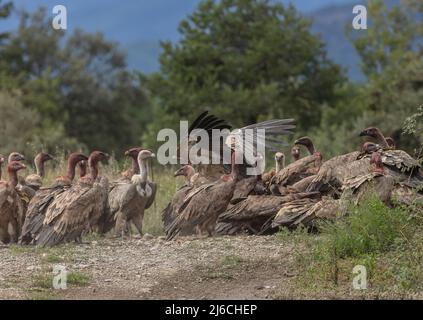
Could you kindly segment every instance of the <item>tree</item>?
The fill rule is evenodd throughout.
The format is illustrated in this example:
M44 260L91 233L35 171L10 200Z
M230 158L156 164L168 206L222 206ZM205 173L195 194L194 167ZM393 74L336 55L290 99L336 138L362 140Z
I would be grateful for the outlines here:
M388 65L399 64L408 59L409 55L413 54L413 49L418 45L423 33L423 26L418 12L423 13L423 7L419 1L413 0L404 1L402 5L398 5L389 10L383 0L373 0L368 2L368 14L371 19L371 24L366 32L356 31L351 30L349 34L362 61L362 67L363 73L369 77L381 74Z
M13 3L11 2L7 2L3 4L2 5L3 0L0 0L0 19L4 19L8 17L9 17L10 14L12 9L13 9ZM7 38L8 34L9 33L1 32L0 33L0 44L3 39Z
M181 39L177 44L162 43L163 52L160 57L161 71L145 79L145 83L160 106L159 114L166 114L165 123L162 117L155 117L154 127L169 126L172 118L174 123L181 118L191 118L202 109L206 108L230 120L235 125L245 125L270 117L294 117L302 130L319 124L321 113L320 106L325 103L332 104L339 98L335 93L335 88L345 80L339 67L327 59L323 42L310 32L310 21L299 14L293 6L286 7L267 0L226 0L218 1L206 0L201 2L195 12L179 24Z
M53 29L44 9L41 9L32 14L22 13L19 27L0 48L0 60L5 63L1 67L9 77L14 78L15 85L22 93L22 102L24 107L35 111L39 114L43 128L49 131L64 130L65 135L85 144L89 149L101 149L120 154L129 145L138 144L142 131L141 123L142 110L148 107L146 98L140 87L138 79L126 66L126 57L120 50L117 44L106 40L101 33L90 34L77 30L69 37L65 39L63 31Z
M388 135L392 135L403 148L411 150L418 145L417 137L407 136L402 136L402 125L405 120L423 100L423 48L421 47L423 38L423 22L417 13L423 14L423 7L419 1L410 0L399 6L395 6L391 9L387 8L382 1L376 0L369 3L369 15L374 20L367 33L359 33L354 40L355 46L363 61L363 70L367 75L369 79L368 83L362 87L361 98L365 111L357 121L364 125L378 125Z

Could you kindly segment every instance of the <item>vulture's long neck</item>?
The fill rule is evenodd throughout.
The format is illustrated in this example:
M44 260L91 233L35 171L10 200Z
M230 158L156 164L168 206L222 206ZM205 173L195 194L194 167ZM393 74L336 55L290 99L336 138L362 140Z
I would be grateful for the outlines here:
M96 179L98 175L98 162L93 159L89 159L89 162L90 176L93 181L96 180Z
M133 174L139 174L140 172L140 166L136 158L135 157L131 157L132 161L132 168Z
M310 141L307 145L308 146L306 146L311 156L312 155L315 153L315 147L313 143L313 142Z
M34 161L35 166L36 170L36 174L40 176L42 178L44 178L45 172L44 167L44 163L41 159L37 158Z
M285 158L283 158L282 161L276 161L276 173L281 172L279 171L283 169L284 167L285 169Z
M9 181L11 185L15 188L17 186L18 182L18 180L17 171L13 170L9 170L8 172L9 176Z
M68 160L67 170L67 174L66 174L70 181L74 181L73 180L75 176L75 168L77 163L76 160L71 158L71 159Z
M239 176L240 176L239 167L236 163L236 157L235 152L236 151L232 150L231 155L231 175L232 177L235 181L238 180Z
M390 148L390 147L387 141L382 133L378 130L377 133L376 139L377 143L383 147L385 149Z
M144 183L147 181L148 173L147 159L139 159L138 163L139 167L139 173L141 177L141 182Z

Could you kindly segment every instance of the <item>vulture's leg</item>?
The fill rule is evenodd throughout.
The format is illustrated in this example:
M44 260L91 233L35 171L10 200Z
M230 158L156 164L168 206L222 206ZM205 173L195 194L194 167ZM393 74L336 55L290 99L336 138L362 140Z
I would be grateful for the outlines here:
M1 243L6 244L10 242L10 237L8 231L8 229L6 228L3 227L5 226L0 226L0 242L3 242Z
M19 234L19 229L18 222L14 219L10 221L8 225L8 232L10 236L10 239L9 239L11 243L16 243L18 242Z
M115 237L121 237L122 240L124 240L127 222L125 218L124 220L123 214L122 212L118 212L116 215L115 232Z
M137 214L132 220L132 221L134 224L141 237L143 236L142 228L143 224L143 213L139 213L141 214Z

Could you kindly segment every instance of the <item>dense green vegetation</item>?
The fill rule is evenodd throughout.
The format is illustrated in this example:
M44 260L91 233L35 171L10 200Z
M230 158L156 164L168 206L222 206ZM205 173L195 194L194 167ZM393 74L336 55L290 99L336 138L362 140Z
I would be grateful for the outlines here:
M127 68L125 55L121 52L117 43L110 42L100 34L92 34L79 30L67 35L52 28L44 8L30 14L22 12L19 27L7 34L0 33L0 149L3 154L16 148L29 154L42 148L53 152L56 148L67 150L100 148L118 155L129 146L140 144L153 148L157 146L156 132L163 127L177 127L179 119L191 119L202 110L208 109L238 126L273 117L294 117L299 125L295 137L305 134L312 136L325 158L358 148L360 141L356 133L365 126L376 125L397 140L397 144L412 153L423 139L417 134L403 134L402 126L406 118L416 113L423 100L423 80L422 19L423 7L418 0L404 1L401 6L387 9L381 0L369 0L368 12L371 22L367 31L347 31L362 60L362 69L368 80L363 83L352 83L345 76L345 71L327 58L325 46L319 36L311 33L309 20L294 8L266 0L204 0L193 13L181 22L178 30L181 36L178 43L162 43L161 72L148 75ZM12 2L1 0L0 5L0 19L8 19L13 7Z

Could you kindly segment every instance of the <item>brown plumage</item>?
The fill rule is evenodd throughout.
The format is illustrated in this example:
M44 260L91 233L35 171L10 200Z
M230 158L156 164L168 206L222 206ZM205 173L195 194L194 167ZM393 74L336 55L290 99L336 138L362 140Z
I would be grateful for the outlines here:
M172 199L163 211L162 214L162 219L164 226L165 233L167 234L169 226L170 226L179 213L179 209L183 203L186 196L193 188L193 183L192 179L195 174L195 171L193 167L189 165L183 166L174 173L174 177L183 176L185 177L185 183L177 190Z
M375 152L380 153L380 159L384 166L388 167L392 170L396 170L402 173L408 173L412 174L417 173L421 166L418 161L402 150L383 150L382 147L377 144L370 142L365 142L362 147L362 153L359 157L366 157L371 159L373 157Z
M132 221L141 236L142 234L142 225L145 210L150 207L154 200L157 188L156 184L148 180L148 168L147 163L148 159L156 156L150 150L142 150L137 154L137 159L139 170L139 174L134 174L129 182L123 182L117 183L110 189L108 200L108 204L110 212L107 213L107 218L103 232L108 230L111 226L115 226L115 234L123 236Z
M24 206L18 194L15 189L18 183L17 171L27 168L23 164L17 161L13 161L8 164L7 168L9 176L9 181L0 181L0 241L4 243L17 242L21 229L24 212ZM11 227L11 231L9 234L9 224Z
M235 164L235 152L232 152L231 160L232 166L231 174L222 176L217 182L200 186L188 194L179 210L179 214L169 227L167 234L167 239L170 240L180 235L199 234L204 234L206 231L209 236L213 235L217 218L221 213L225 211L233 195L236 185L239 180L238 165Z
M300 199L285 203L279 211L272 222L272 227L274 228L282 226L293 229L301 225L308 228L316 228L316 222L320 220L334 220L341 216L345 215L346 213L341 199L334 199L330 197L323 197L323 199L306 197L308 198Z
M319 170L322 164L322 157L320 153L316 151L314 145L312 141L309 137L303 137L298 139L293 143L297 146L302 145L306 147L310 154L310 155L296 161L292 163L275 175L271 182L272 188L271 186L272 193L276 195L280 194L284 194L289 192L285 187L290 186L312 175L315 175Z
M48 187L41 188L36 193L29 203L24 224L22 229L22 233L19 242L22 244L31 244L40 231L42 227L46 212L49 206L58 195L70 188L75 175L75 170L77 163L81 169L80 176L83 177L86 173L86 163L87 157L81 153L73 153L68 157L67 170L66 175L57 177L54 183ZM79 164L84 163L82 166Z
M294 193L284 196L259 196L253 195L231 207L219 216L218 221L215 228L216 234L223 235L231 235L243 233L254 234L268 233L274 231L270 226L271 221L284 203L303 198L317 196L317 194L301 193Z
M389 144L379 128L373 127L369 127L360 132L360 136L364 136L369 137L373 140L383 148L386 149L390 149L390 148Z
M357 159L361 153L358 151L334 157L324 162L309 186L307 187L307 191L310 192L319 191L324 193L328 193L336 192L342 185L344 179L350 176L356 176L368 173L370 163L369 159L363 159L357 160Z
M108 180L104 177L98 177L98 163L109 158L108 154L98 151L93 151L88 160L89 174L81 178L79 182L73 185L56 196L51 202L46 211L42 227L39 233L36 237L36 244L40 246L53 246L61 243L75 240L79 241L84 232L87 232L96 226L100 217L105 211L108 192Z

